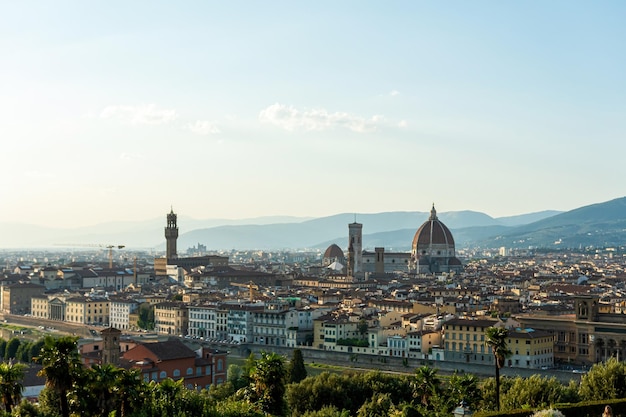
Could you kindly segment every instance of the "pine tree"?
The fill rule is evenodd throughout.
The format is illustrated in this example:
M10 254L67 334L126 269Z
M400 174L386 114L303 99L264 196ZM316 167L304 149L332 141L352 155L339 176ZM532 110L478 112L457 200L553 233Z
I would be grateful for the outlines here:
M296 383L301 381L307 377L307 370L306 370L301 350L296 348L293 352L293 355L288 368L288 383Z

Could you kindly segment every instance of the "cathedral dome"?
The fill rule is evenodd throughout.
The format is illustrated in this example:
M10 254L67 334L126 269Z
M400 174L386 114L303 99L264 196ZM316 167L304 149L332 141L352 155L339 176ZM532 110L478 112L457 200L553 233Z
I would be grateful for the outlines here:
M445 245L454 247L454 240L450 230L437 218L435 209L433 205L430 217L427 221L422 224L415 234L412 245L413 252L419 254L418 247L432 247L432 245Z
M335 244L331 244L326 250L323 256L325 258L331 259L335 258L340 259L340 258L344 258L344 253L341 248L337 245Z

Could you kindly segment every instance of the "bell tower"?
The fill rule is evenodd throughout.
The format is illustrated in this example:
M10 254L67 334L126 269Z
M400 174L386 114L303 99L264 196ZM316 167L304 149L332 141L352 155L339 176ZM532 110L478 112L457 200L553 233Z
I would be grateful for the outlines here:
M166 249L166 259L168 260L177 258L177 240L178 236L177 217L172 208L170 213L167 216L167 226L165 227Z
M353 249L353 274L359 273L363 271L362 262L362 224L356 222L356 217L354 222L349 225L349 247L351 246Z
M120 352L120 341L121 331L112 327L108 327L110 328L105 329L100 332L103 340L102 360L102 364L111 364L119 366Z

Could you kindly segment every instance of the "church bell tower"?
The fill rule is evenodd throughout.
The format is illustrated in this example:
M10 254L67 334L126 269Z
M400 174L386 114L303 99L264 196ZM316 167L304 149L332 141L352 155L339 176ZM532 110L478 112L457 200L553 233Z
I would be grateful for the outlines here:
M172 208L170 213L167 216L167 226L165 227L166 249L166 259L177 259L177 240L178 236L177 217Z

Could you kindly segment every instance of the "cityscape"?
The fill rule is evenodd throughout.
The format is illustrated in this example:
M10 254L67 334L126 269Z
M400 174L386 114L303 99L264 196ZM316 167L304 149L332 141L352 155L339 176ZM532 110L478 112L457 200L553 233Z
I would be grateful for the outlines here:
M63 331L80 337L80 358L88 367L107 363L145 370L144 380L184 379L190 387L225 383L227 355L243 356L267 350L287 354L297 347L308 360L332 363L377 363L376 368L401 369L429 363L443 371L465 365L478 374L489 375L496 360L485 342L485 329L492 327L507 329L511 352L502 371L514 375L551 374L564 380L584 374L592 365L626 356L626 301L624 297L625 247L549 250L500 248L478 252L457 249L453 233L439 218L434 204L427 221L416 228L409 252L391 252L382 247L369 248L362 234L367 225L355 221L346 225L344 242L333 243L323 251L237 251L209 253L203 243L181 251L177 244L181 226L173 209L163 218L165 253L154 256L119 245L93 245L67 252L24 253L5 251L0 303L4 323L37 327L44 333ZM185 369L201 369L193 362L200 360L206 368L195 375L180 373L182 364L168 363L169 352L187 351ZM146 357L154 357L147 369Z
M90 2L60 0L45 3L3 2L0 14L0 132L2 156L0 178L0 417L166 417L426 417L459 416L494 417L626 417L626 198L619 184L626 175L626 76L626 3L617 0L526 2L237 1L168 2L161 0Z

